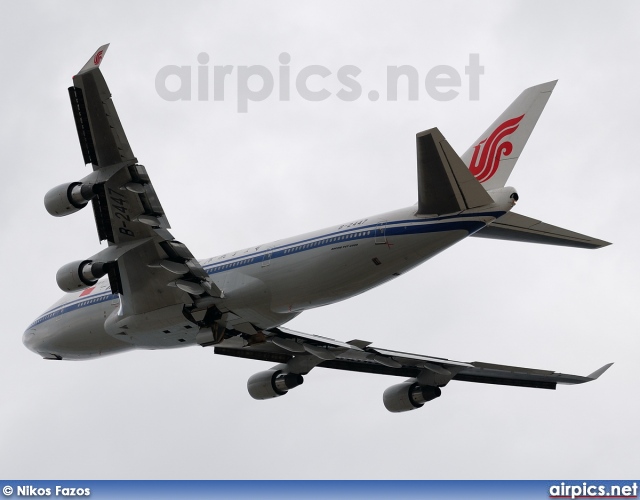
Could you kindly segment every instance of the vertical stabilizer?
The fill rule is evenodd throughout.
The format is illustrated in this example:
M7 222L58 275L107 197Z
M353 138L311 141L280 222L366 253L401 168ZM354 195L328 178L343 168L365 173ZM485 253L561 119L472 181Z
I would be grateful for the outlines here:
M508 179L558 80L527 88L497 119L461 157L471 172L486 190L504 187Z
M493 200L472 175L438 129L434 128L420 133L416 135L418 179L418 215L425 215L454 213L491 204Z

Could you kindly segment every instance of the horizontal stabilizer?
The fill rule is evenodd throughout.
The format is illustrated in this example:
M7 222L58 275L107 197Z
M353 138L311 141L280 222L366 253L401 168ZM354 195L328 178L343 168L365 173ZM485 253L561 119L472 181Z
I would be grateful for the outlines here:
M417 134L416 139L418 175L418 208L417 215L437 215L460 212L469 209L492 204L493 200L478 181L474 177L437 128L434 128Z
M611 243L594 238L545 223L513 212L509 212L473 235L475 237L545 244L580 248L595 249L610 245Z

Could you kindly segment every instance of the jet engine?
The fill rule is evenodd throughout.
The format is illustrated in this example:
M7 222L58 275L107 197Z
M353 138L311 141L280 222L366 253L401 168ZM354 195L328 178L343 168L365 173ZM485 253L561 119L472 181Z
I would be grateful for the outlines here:
M80 182L72 182L74 183L60 185L50 190L45 194L44 203L46 209L52 216L61 217L74 213L85 207L89 201L95 196L92 185L84 184Z
M409 381L389 387L383 392L383 402L388 411L396 413L408 411L420 408L427 402L432 400L440 396L441 392L440 388L432 386L421 386L414 380Z
M74 261L63 266L57 271L56 280L58 285L64 292L72 292L95 285L99 279L107 273L107 264L103 263L97 263L90 260L84 260L82 261Z
M284 395L291 389L295 388L303 383L303 379L302 375L291 373L284 373L280 370L269 370L254 374L248 379L247 388L249 393L254 399L261 400L273 398Z

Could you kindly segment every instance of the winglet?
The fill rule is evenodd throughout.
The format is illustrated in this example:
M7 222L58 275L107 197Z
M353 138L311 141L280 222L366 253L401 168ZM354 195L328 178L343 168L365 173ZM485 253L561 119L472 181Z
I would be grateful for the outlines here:
M589 375L586 377L592 380L594 380L598 378L605 372L614 364L612 363L608 363L600 368Z
M106 45L101 46L87 62L78 73L78 75L82 74L95 69L99 68L100 65L109 46L109 44L104 44Z

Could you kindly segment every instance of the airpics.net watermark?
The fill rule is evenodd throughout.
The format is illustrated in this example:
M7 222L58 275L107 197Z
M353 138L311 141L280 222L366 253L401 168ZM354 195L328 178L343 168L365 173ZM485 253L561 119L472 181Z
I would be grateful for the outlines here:
M248 113L250 102L258 102L273 98L283 101L289 101L296 96L303 100L315 102L324 101L333 97L345 102L353 102L363 97L362 70L356 65L343 65L334 71L322 65L309 65L299 68L291 68L291 55L283 51L278 58L279 66L275 72L263 65L211 65L209 55L203 51L197 57L198 64L195 68L191 65L167 65L159 69L155 79L155 88L161 98L168 101L190 101L194 99L201 101L223 101L227 98L236 97L238 113ZM386 89L382 92L372 89L365 94L370 101L376 101L382 98L388 101L398 101L400 93L407 101L417 101L426 94L430 99L438 101L449 101L457 98L465 86L469 100L480 100L480 76L484 74L484 66L480 65L479 54L470 53L462 75L460 71L449 65L436 65L422 73L413 65L386 66Z
M629 484L595 484L584 482L580 483L562 482L559 484L552 485L549 489L549 498L554 499L562 498L563 499L611 498L632 498L637 499L638 495L638 486L636 482Z

